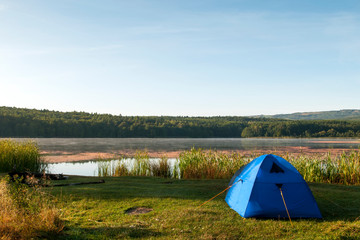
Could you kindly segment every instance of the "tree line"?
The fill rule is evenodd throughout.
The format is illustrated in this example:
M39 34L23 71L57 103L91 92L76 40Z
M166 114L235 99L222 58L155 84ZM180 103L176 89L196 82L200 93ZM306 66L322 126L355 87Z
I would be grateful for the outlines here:
M360 137L360 120L288 120L265 118L239 117L201 117L147 116L127 116L79 112L64 112L18 108L4 107L0 107L0 137L75 137L80 138L103 137L114 138L137 137L178 138L182 137L199 138L222 137L226 138L249 137Z

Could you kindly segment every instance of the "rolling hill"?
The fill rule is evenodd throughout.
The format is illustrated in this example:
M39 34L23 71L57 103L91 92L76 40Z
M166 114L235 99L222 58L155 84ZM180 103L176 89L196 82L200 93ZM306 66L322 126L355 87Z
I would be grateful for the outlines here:
M300 112L288 114L265 115L260 116L262 117L269 118L283 119L294 120L360 120L360 110L354 109L348 109L344 110L327 111L313 112Z

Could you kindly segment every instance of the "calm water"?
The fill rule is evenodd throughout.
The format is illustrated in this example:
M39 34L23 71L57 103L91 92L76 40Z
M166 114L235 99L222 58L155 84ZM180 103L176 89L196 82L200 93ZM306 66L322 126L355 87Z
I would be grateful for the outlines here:
M89 152L115 152L121 150L142 150L146 149L149 151L168 151L187 150L192 147L208 149L229 150L258 150L275 149L278 147L308 147L316 149L323 148L332 148L359 149L360 145L358 139L291 139L261 138L250 139L246 138L207 138L205 139L193 138L126 138L35 138L31 140L36 141L42 151L57 151L74 153ZM61 173L71 175L97 176L98 162L91 161L87 162L65 163L49 164L49 171L53 173ZM30 139L17 138L16 141L24 141Z
M94 161L89 161L85 162L80 162L66 163L62 163L48 164L48 170L46 170L50 173L59 174L71 175L88 176L98 176L98 162Z

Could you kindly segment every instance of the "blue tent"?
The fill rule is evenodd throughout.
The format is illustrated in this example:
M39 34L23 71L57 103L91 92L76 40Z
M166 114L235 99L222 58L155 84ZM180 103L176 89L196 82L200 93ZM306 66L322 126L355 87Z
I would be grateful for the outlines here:
M284 159L275 155L269 154L258 157L237 171L230 182L229 186L233 185L228 191L225 200L231 208L240 214L243 218L253 217L276 218L288 218L285 206L284 199L291 218L322 218L320 211L310 189L305 181L298 171L288 162ZM281 195L281 191L283 195L284 201Z

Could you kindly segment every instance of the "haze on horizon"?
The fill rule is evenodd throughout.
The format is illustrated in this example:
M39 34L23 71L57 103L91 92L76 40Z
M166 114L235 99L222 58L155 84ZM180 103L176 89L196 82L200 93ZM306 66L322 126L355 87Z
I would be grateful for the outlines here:
M79 111L128 115L207 116L240 116L349 109L359 109L360 69L360 2L355 0L334 1L286 0L237 1L229 0L220 1L210 0L195 1L185 0L124 1L106 0L102 1L70 0L56 1L34 0L0 0L0 106L46 109L60 111Z

